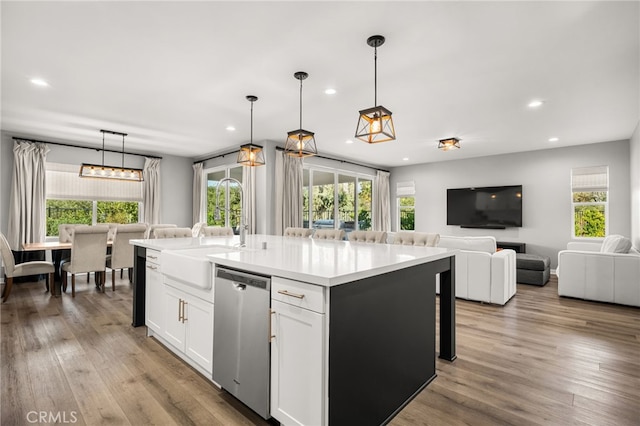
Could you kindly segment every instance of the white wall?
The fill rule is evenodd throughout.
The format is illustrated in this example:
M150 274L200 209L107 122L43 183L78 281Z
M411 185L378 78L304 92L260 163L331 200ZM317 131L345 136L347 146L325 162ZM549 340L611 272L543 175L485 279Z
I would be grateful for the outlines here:
M630 140L630 158L631 198L631 236L633 244L636 248L640 249L640 120Z
M174 223L181 227L192 227L192 193L191 189L193 180L192 160L189 158L164 155L160 165L161 175L161 214L161 221L165 223ZM11 135L3 132L1 136L0 150L2 154L0 158L0 228L4 234L7 230L9 202L11 186L11 176L13 168L13 147L14 143ZM102 160L101 152L49 144L50 151L47 155L47 161L68 164L75 164L79 167L82 162L101 164ZM144 157L125 155L125 165L133 167L142 168L144 164ZM104 160L105 164L120 164L122 160L121 154L107 153Z
M392 230L396 227L395 194L396 183L414 180L416 191L416 230L440 233L442 235L493 235L498 241L524 242L528 253L550 256L553 269L557 264L557 252L566 248L566 244L571 240L571 209L570 176L572 168L589 166L608 165L610 177L609 208L609 233L630 235L631 226L629 141L612 142L461 160L400 167L391 170ZM523 185L523 227L502 230L482 229L463 229L459 227L446 225L446 189L476 186L498 186L503 185Z

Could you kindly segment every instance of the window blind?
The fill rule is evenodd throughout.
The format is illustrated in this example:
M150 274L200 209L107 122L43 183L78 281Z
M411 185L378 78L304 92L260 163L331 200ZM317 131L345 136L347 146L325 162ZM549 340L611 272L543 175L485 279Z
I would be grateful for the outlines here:
M572 192L597 192L608 191L608 166L596 166L592 167L576 168L572 169L572 177L571 182Z
M415 185L414 181L409 181L405 182L397 182L396 187L396 196L400 197L401 196L411 196L415 195Z
M91 200L108 201L129 201L142 202L142 182L133 182L102 179L84 178L79 178L79 165L64 164L46 162L46 198L53 199Z

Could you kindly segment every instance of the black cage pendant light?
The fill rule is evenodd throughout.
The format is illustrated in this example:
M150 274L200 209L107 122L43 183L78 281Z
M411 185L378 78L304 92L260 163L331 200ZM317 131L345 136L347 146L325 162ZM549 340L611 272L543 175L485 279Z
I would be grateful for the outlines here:
M377 48L385 43L385 38L380 35L373 35L367 39L367 44L374 48L374 103L374 107L359 111L360 116L357 126L355 137L370 144L394 140L396 139L395 130L392 118L392 112L380 105L377 105Z
M259 145L253 144L253 103L259 99L255 96L249 95L245 98L251 102L251 110L250 143L242 145L239 152L238 151L237 163L250 167L261 166L265 164L265 160L263 147Z
M299 70L298 72L294 73L294 77L300 81L300 125L299 129L288 132L288 136L285 144L285 148L284 152L288 155L296 157L305 157L317 155L317 150L314 133L302 128L302 81L308 77L308 73Z
M94 178L130 181L138 182L143 181L143 170L134 168L125 168L124 163L124 139L127 134L119 132L107 130L99 130L102 134L102 164L100 165L84 163L81 166L79 176L85 178ZM105 142L105 134L110 134L122 136L122 161L120 167L114 166L107 166L104 164Z
M442 150L447 151L460 148L460 139L454 137L450 137L452 138L441 139L438 144L438 148Z

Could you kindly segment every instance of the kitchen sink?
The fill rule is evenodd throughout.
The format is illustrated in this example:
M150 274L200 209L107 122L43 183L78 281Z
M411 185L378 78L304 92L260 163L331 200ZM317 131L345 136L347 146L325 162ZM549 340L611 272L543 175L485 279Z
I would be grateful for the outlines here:
M212 264L206 255L233 252L243 250L245 248L222 246L208 246L204 248L192 249L167 250L161 251L160 262L160 269L162 274L178 282L204 290L209 290L212 286Z

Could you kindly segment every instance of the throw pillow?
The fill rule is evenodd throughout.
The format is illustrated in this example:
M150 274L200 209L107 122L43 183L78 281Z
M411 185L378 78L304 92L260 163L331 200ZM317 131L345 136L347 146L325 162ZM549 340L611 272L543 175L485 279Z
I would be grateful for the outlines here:
M606 253L628 253L632 246L631 241L628 239L620 235L611 235L606 237L602 244L601 248L601 252Z

